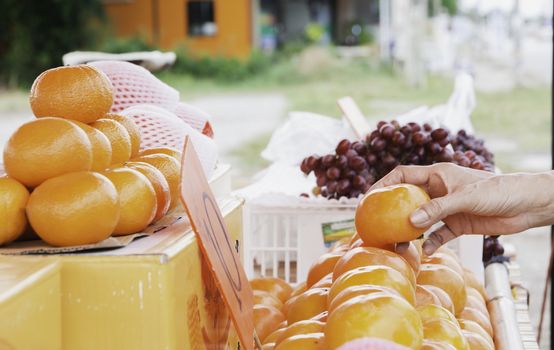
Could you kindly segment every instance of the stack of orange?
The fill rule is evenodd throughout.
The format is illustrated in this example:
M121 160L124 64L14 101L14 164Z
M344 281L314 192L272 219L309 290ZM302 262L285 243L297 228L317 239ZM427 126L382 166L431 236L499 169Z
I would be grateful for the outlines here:
M112 235L122 235L140 232L152 223L160 219L178 203L178 195L180 168L180 155L178 151L167 148L140 151L141 141L140 130L131 118L108 113L113 102L112 84L102 72L91 66L81 65L70 67L61 67L44 71L35 81L30 92L30 106L37 119L20 126L9 139L4 150L3 159L7 176L0 178L0 245L8 243L18 238L29 226L43 241L56 246L66 246L98 243Z
M420 239L413 241L406 252L397 254L392 247L385 248L369 246L368 242L382 242L383 238L368 237L368 232L360 230L350 241L342 241L335 245L311 266L306 282L301 283L294 289L284 281L277 278L258 278L251 281L251 285L254 290L254 324L264 349L283 350L297 349L310 350L335 350L353 340L361 338L380 338L413 349L494 350L491 324L485 301L486 297L483 286L471 272L462 268L454 252L444 247L431 256L422 255ZM387 242L405 241L407 236L413 237L414 231L408 226L407 232L399 228L426 196L422 190L405 185L379 191L379 201L396 202L401 195L404 209L394 212L395 238L384 238ZM374 193L369 193L362 202L359 211L364 211L364 219L356 218L357 227L362 227L369 224L366 220L375 222L382 213L377 210L367 213L364 206L372 202ZM372 227L372 232L388 233L385 220L382 227ZM388 203L380 203L382 208L386 208Z

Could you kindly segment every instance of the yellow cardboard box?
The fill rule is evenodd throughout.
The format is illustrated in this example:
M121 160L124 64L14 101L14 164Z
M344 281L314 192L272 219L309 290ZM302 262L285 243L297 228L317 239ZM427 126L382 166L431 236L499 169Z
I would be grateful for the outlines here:
M62 263L62 307L63 349L143 350L164 349L238 349L237 338L233 331L229 316L208 270L202 262L200 251L189 225L184 218L152 236L140 239L121 249L84 254L66 255L58 257ZM233 242L239 250L241 245L242 201L229 199L219 203Z
M61 349L62 337L61 327L60 270L60 265L52 259L37 257L18 257L0 256L0 350L42 350Z

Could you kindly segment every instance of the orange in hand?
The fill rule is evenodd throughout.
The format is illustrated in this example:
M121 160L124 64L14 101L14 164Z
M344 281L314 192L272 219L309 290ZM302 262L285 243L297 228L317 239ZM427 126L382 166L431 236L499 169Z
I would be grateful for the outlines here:
M407 184L401 184L378 189L370 192L365 195L360 202L356 210L355 219L355 223L356 229L361 238L367 246L383 248L395 243L412 241L420 236L426 230L412 226L410 219L410 215L423 204L430 200L426 192L416 186Z
M99 70L91 66L85 65L76 66L62 66L45 71L36 78L31 88L30 99L31 109L36 117L57 117L76 120L90 124L108 112L113 102L113 88L107 76Z

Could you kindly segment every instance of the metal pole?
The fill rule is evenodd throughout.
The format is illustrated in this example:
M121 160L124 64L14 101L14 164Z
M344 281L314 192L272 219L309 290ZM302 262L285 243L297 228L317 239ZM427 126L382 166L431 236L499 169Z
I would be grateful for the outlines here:
M552 76L551 85L551 166L554 170L554 67L551 71ZM554 267L550 272L550 346L554 346L554 334L552 324L554 313L554 273L553 275ZM554 224L551 228L551 250L554 246ZM551 22L554 30L554 16ZM552 61L554 66L554 53L553 51ZM551 253L550 259L552 259L552 255ZM554 43L554 37L553 40Z

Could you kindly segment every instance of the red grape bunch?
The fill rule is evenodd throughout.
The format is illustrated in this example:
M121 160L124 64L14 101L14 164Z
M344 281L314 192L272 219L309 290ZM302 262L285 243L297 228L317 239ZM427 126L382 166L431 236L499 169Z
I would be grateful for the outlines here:
M390 122L381 121L377 124L377 128L362 141L350 141L345 139L339 142L334 153L322 156L309 156L302 161L300 168L307 175L314 171L316 178L317 186L314 190L314 194L337 199L341 197L354 198L367 191L370 186L400 164L413 165L427 165L439 162L454 162L461 165L478 169L492 170L492 154L486 150L482 141L461 131L453 139L448 130L441 128L434 129L428 124L409 123L403 126L394 120Z

